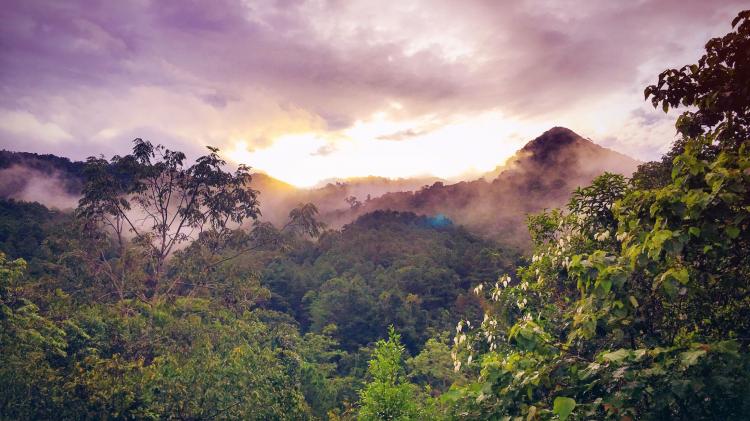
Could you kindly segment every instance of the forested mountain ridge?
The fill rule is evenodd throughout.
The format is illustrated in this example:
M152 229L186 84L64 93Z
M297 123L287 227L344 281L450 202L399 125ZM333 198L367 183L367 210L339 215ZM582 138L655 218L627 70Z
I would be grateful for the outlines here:
M287 213L299 203L314 203L320 211L319 219L331 227L339 228L364 214L377 210L397 210L426 215L444 214L457 223L468 227L477 233L517 245L526 246L528 241L523 222L526 214L563 205L575 187L587 185L595 177L606 171L630 176L639 163L629 157L598 145L563 127L555 127L530 141L503 165L479 179L451 184L431 178L398 179L394 180L380 177L364 177L331 182L317 188L301 189L262 173L253 173L250 187L260 192L262 219L278 225L285 221ZM14 167L14 171L0 169L0 197L47 201L51 196L64 195L67 207L74 207L75 197L82 185L83 163L52 156L3 151L0 161L0 168ZM62 184L66 187L47 195L27 193L34 190L41 190L40 182ZM22 171L23 176L13 176Z
M294 315L304 328L319 332L329 325L337 326L334 336L347 351L353 351L375 341L389 325L399 326L408 349L415 353L429 337L429 332L447 331L452 328L449 314L465 314L471 318L477 317L480 302L469 291L469 287L484 279L496 278L511 268L518 256L513 252L473 235L444 217L429 217L394 211L376 211L362 216L339 231L328 231L315 243L310 243L269 263L261 276L261 280L271 291L270 308Z
M268 175L264 173L253 173L251 187L259 191L264 198L260 205L261 211L264 219L277 224L282 222L290 210L300 203L314 203L320 211L322 220L332 226L339 227L354 220L349 214L346 219L337 219L338 215L350 209L359 207L362 203L386 193L390 192L414 190L436 181L436 178L408 178L392 179L374 176L351 178L326 182L317 187L309 188L298 188Z
M529 142L503 165L482 179L454 184L435 183L418 191L389 193L365 203L353 212L364 213L377 209L388 209L408 211L429 215L444 214L458 223L501 241L518 245L527 245L528 241L524 221L527 214L561 206L566 203L571 193L578 187L587 185L596 177L605 172L611 172L629 176L636 170L639 162L627 156L600 146L566 128L555 127ZM496 174L493 180L486 179Z

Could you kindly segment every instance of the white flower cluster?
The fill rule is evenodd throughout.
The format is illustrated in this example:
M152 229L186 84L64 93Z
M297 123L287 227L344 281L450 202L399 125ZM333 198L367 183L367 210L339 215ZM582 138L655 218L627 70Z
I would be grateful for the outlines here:
M491 317L485 312L483 323L482 321L482 333L486 341L489 345L491 351L495 350L497 346L495 340L497 337L496 331L497 329L497 320Z
M470 329L471 325L470 321L460 320L456 327L456 335L453 340L455 347L451 353L451 357L454 363L454 371L458 372L460 370L462 363L458 358L456 347L457 348L460 346L465 345L467 349L471 350L471 345L468 339L466 334L462 333L464 326ZM470 353L468 363L471 363L473 356Z
M594 238L598 241L604 241L610 238L610 231L606 230L596 234Z
M511 279L509 275L502 275L494 285L494 289L491 294L491 299L498 302L501 297L502 291L503 288L507 288L510 283Z
M503 275L499 280L499 282L503 282L502 283L503 288L507 288L511 280L510 276L506 274L507 275Z
M480 284L473 289L473 290L476 295L479 295L483 289L483 284Z
M466 321L462 320L460 321L459 321L456 327L456 334L459 335L462 331L464 327L464 324L467 328L471 328L471 322L467 320Z

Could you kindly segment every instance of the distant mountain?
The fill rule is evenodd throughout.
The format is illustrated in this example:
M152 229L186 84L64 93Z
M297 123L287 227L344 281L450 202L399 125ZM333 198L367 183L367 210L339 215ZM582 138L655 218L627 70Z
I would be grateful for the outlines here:
M329 180L314 188L306 189L300 189L263 173L254 173L252 177L251 187L261 192L260 201L263 218L275 224L284 223L290 210L299 203L313 202L319 209L321 214L329 216L327 222L337 227L352 220L350 214L352 210L360 207L371 199L390 192L409 191L418 189L436 182L441 179L433 177L392 179L374 176ZM339 220L335 215L344 215L344 220Z
M637 169L639 162L627 156L600 146L566 128L555 127L529 142L501 167L479 180L448 185L439 182L416 191L389 193L365 203L352 214L359 215L378 209L388 209L430 215L443 214L458 223L497 239L523 246L528 242L525 218L527 214L564 205L576 187L587 185L597 176L606 171L619 173L629 176ZM335 221L354 217L337 212L325 218Z
M592 179L606 171L630 175L640 163L629 157L598 145L566 128L555 127L529 142L504 164L477 180L448 184L436 178L391 179L380 177L366 177L331 181L317 188L301 189L262 173L253 173L251 187L261 192L260 198L262 219L278 225L286 222L289 211L299 203L313 202L319 208L321 219L332 227L338 228L367 213L377 210L407 211L430 216L442 215L481 234L522 246L528 243L525 216L529 213L564 205L575 188L589 184ZM75 207L82 185L83 163L49 155L0 151L0 197L39 202L49 206L64 209Z

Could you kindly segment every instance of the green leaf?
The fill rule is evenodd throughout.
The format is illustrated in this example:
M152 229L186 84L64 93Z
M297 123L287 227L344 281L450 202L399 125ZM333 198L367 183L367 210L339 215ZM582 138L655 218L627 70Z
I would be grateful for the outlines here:
M575 407L576 403L574 399L566 397L556 397L553 404L553 413L559 416L560 420L566 420L569 416Z
M662 282L662 288L667 295L671 298L675 297L678 291L678 290L676 286L671 279Z
M689 280L689 276L688 271L686 268L682 268L678 270L673 272L672 271L672 275L680 284L684 285L687 284Z
M630 356L630 352L625 349L621 349L619 350L602 355L602 357L605 361L614 362L619 362Z
M727 226L726 228L726 232L729 238L734 239L738 237L740 232L739 228L735 226Z
M612 282L610 279L604 279L600 280L599 285L604 295L605 294L606 294L611 290Z
M680 358L682 363L684 367L688 367L694 365L700 357L706 354L706 350L702 349L696 349L692 350L686 351L680 354Z

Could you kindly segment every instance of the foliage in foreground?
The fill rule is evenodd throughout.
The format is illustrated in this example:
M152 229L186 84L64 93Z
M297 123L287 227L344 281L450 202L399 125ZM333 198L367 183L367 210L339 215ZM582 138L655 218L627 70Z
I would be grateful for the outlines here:
M257 221L251 229L230 229L226 224L256 217L256 195L242 189L248 178L244 168L233 175L224 171L215 150L191 167L183 168L183 155L138 141L132 156L90 161L88 191L76 218L38 206L13 202L0 202L0 251L0 277L0 419L488 419L743 419L750 411L750 148L748 144L747 45L750 38L750 12L744 11L735 20L736 31L708 43L706 56L696 65L666 71L645 94L666 109L681 104L696 107L678 119L677 128L684 136L662 162L643 166L631 180L608 173L575 192L566 211L555 210L529 217L534 253L529 264L512 270L508 253L453 226L432 227L429 218L406 213L382 212L367 215L339 232L321 231L313 204L301 205L282 229ZM201 234L175 233L161 219L166 211ZM129 222L131 205L156 214L144 225ZM449 348L445 326L460 316L453 347ZM468 283L495 278L502 267L510 273L468 292ZM375 341L391 323L387 340ZM172 247L184 242L188 246L171 254ZM175 208L168 197L183 197Z
M619 176L606 175L573 196L568 213L550 212L533 217L529 223L537 243L531 265L519 269L517 279L505 277L487 288L486 316L480 326L467 329L459 323L455 352L457 369L462 363L480 372L474 383L456 394L456 416L479 419L497 415L534 417L638 419L734 419L750 412L750 358L747 352L750 329L750 152L745 146L738 151L724 151L712 162L696 159L696 154L711 139L690 141L685 152L676 159L672 184L656 190L628 190ZM619 194L612 195L611 186L619 186ZM481 285L475 292L485 295Z
M736 30L721 38L711 40L698 64L665 71L644 93L665 110L681 105L696 107L682 114L675 125L683 136L661 162L642 166L630 181L609 173L574 193L566 212L556 210L529 217L534 253L530 264L492 284L479 284L474 291L486 300L484 320L473 325L468 320L458 324L453 354L455 370L465 370L472 381L443 395L455 417L469 419L654 419L741 419L750 413L750 221L750 147L748 143L748 46L750 42L750 11L742 11L732 23Z

